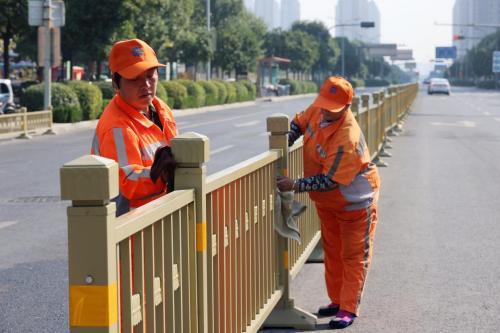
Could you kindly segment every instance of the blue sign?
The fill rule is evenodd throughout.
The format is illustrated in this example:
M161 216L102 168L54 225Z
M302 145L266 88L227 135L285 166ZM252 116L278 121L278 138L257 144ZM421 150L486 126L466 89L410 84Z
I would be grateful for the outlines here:
M495 51L493 52L492 67L492 72L495 73L500 73L500 51Z
M446 59L456 59L457 57L457 50L455 46L451 47L436 47L436 54L435 58Z

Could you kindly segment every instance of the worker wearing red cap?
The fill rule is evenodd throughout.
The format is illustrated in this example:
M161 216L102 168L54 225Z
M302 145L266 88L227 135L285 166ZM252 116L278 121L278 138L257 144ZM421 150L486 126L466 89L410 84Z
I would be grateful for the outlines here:
M169 146L172 138L177 135L176 123L172 112L167 105L156 96L156 89L158 81L158 68L166 66L158 62L155 52L147 43L138 39L118 41L113 45L109 57L109 64L112 75L113 84L116 94L106 107L98 123L92 145L91 153L115 160L119 165L119 195L116 199L118 216L134 208L142 205L164 195L172 184L167 184L170 177L161 169L165 169L168 164L172 166L176 163L171 156L158 161L158 156L164 154L157 154L157 159L153 166L158 148ZM162 153L169 151L161 149Z
M318 310L319 316L335 316L329 323L331 328L344 328L352 324L359 312L359 306L371 259L373 242L377 220L377 201L380 182L376 166L372 163L364 136L350 109L354 91L348 81L340 77L329 77L323 84L317 97L310 107L295 116L291 123L291 131L289 135L289 145L303 135L304 178L294 179L279 177L277 181L278 188L282 191L308 192L309 196L315 203L321 223L321 229L324 252L325 276L327 291L332 303Z

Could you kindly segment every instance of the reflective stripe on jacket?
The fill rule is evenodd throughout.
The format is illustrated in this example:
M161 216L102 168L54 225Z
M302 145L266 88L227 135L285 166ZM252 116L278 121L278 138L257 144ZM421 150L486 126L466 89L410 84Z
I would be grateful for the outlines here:
M133 208L138 207L157 198L167 192L166 184L159 180L154 184L150 178L150 169L154 159L154 154L158 148L170 144L170 140L177 135L176 124L172 112L166 104L159 99L155 97L153 104L163 125L163 131L149 119L124 101L119 95L115 95L104 111L97 125L90 153L115 160L119 165L119 182L120 196L116 199L118 216Z
M380 183L377 168L371 161L370 154L364 136L351 111L347 111L343 118L326 127L321 128L321 110L312 106L303 112L296 115L293 121L298 125L304 137L304 178L320 174L326 175L340 186L328 192L313 191L308 192L310 196L318 205L341 210L351 211L368 207L377 200Z

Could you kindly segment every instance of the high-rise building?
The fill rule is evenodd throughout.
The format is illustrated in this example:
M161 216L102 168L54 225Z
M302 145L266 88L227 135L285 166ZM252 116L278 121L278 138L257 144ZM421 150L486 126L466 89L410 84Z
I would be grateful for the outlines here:
M254 10L255 15L261 18L266 24L269 30L271 30L280 27L280 3L276 0L255 0L255 12Z
M244 0L244 4L247 9L251 12L253 13L255 8L255 0Z
M453 9L453 36L463 36L463 39L453 40L453 45L457 47L457 53L459 58L465 56L466 52L472 48L483 38L489 34L493 33L498 29L494 27L484 27L478 26L474 27L469 25L500 25L500 0L456 0Z
M336 8L336 25L348 25L335 27L335 35L338 37L346 37L353 40L359 40L366 43L380 43L381 21L381 17L379 9L374 0L338 0ZM359 24L364 21L375 22L375 28L361 28Z
M300 4L299 0L281 0L281 27L284 31L290 29L293 23L300 20Z

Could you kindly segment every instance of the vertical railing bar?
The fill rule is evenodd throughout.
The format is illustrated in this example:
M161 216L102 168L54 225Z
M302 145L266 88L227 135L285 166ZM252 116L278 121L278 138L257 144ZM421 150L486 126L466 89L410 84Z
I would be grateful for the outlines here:
M215 309L217 309L217 294L214 284L217 269L214 269L214 263L218 257L214 257L213 250L212 236L217 234L214 225L213 192L211 192L206 194L207 220L207 236L208 240L207 257L207 282L208 316L208 333L212 333L217 332L215 328L215 322L217 321L215 317ZM217 267L216 263L215 267Z
M164 287L165 293L165 314L166 322L165 326L167 332L175 332L175 315L176 311L175 302L174 289L173 291L174 283L173 279L172 268L174 263L173 256L173 231L172 229L173 225L172 214L164 218L164 244L165 248L164 253L165 281Z
M154 280L155 276L154 265L154 241L153 226L149 226L143 230L143 238L144 246L143 244L144 254L144 286L145 288L144 293L146 302L145 307L145 313L146 315L144 319L146 329L144 330L151 333L156 331L155 325L156 327L154 296Z
M184 302L185 298L183 294L184 287L183 284L184 278L182 274L182 266L183 264L181 254L181 241L182 237L180 224L182 220L182 210L178 210L172 214L173 240L173 265L176 265L177 269L178 288L174 292L176 315L177 319L175 325L175 332L183 332L184 326L183 322L187 321L182 319L185 318L184 311Z
M155 276L160 278L161 292L161 296L162 300L161 304L157 305L155 309L156 327L157 332L165 332L165 320L164 316L165 306L165 289L163 285L165 280L164 257L165 250L164 245L164 237L163 226L164 222L163 219L154 224L154 264Z
M122 333L132 333L133 326L132 325L132 309L131 305L132 289L132 281L131 252L131 240L132 239L128 238L120 242L120 278L119 276L120 283L120 287L119 291L121 294L122 306L121 313L122 317L120 321L122 324Z
M145 321L147 317L146 304L146 300L144 278L144 243L143 238L144 236L143 231L141 231L132 236L133 248L133 282L134 294L140 294L140 303L142 311L142 321L134 327L134 333L141 333L146 332L146 323Z

